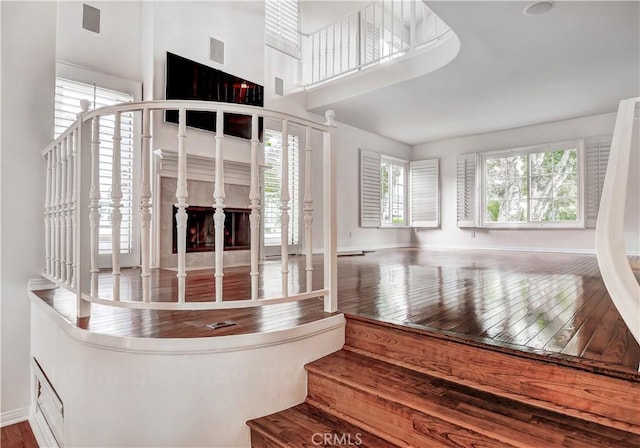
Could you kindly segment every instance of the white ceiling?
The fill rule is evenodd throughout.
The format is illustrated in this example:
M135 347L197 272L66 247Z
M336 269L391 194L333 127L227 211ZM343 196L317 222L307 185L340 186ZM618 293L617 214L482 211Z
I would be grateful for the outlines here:
M640 2L557 1L549 13L538 16L525 16L522 12L529 2L509 1L486 2L482 1L460 2L426 2L457 34L461 42L461 50L453 61L435 72L328 105L314 112L324 113L326 109L335 109L337 120L409 144L415 144L449 138L615 111L619 100L640 95Z

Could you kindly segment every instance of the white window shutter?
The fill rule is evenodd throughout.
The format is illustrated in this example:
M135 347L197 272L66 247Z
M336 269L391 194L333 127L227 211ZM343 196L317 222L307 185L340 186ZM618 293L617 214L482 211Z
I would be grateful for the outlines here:
M611 136L604 136L602 137L590 138L585 141L585 169L586 173L585 180L585 225L589 228L595 228L598 214L602 190L604 183L611 145Z
M440 226L440 202L439 179L439 159L425 160L410 162L410 223L411 227L427 227L434 228Z
M369 150L360 149L360 190L361 194L360 199L360 223L361 227L380 227L381 205L381 179L380 154Z
M265 40L267 44L296 57L300 56L299 12L299 7L298 0L265 0Z
M465 154L458 156L457 163L457 223L458 227L477 227L478 223L477 216L477 208L476 201L477 197L476 184L477 156L476 152L471 154Z

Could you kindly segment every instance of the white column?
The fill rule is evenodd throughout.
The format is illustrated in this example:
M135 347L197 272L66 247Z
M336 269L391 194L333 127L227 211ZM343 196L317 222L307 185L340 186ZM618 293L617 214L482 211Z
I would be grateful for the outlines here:
M120 272L121 226L122 219L121 208L122 193L121 178L121 112L117 111L114 115L114 127L113 142L112 165L112 173L111 204L112 210L111 215L112 237L112 265L113 287L113 300L120 300Z
M177 235L178 269L177 277L178 279L178 302L184 302L186 293L185 289L186 267L186 236L187 220L188 216L186 212L188 205L186 201L188 194L187 186L186 141L186 110L183 108L179 110L178 139L178 174L176 195L177 201L175 205L177 209L176 216Z
M150 128L151 120L151 113L149 108L143 110L142 119L142 155L141 159L142 167L140 202L141 249L141 276L144 302L150 302L150 267L151 249L150 245L151 231L151 191L150 170L151 136Z
M252 122L251 157L251 170L250 191L249 195L250 203L249 207L251 211L250 218L251 242L250 241L251 253L251 269L250 273L251 283L251 300L258 300L259 280L259 270L260 232L261 206L260 201L261 197L259 183L258 149L259 145L259 119L258 115L252 115Z
M332 145L332 130L324 132L323 141L323 195L324 221L323 225L324 241L324 288L330 292L325 298L324 307L324 312L337 312L337 230L336 207L336 155ZM326 112L327 126L333 127L335 114L331 109Z
M223 268L224 242L224 227L225 215L224 210L225 206L224 175L223 143L224 139L224 113L219 109L216 114L215 159L215 168L216 172L214 190L214 206L215 210L214 217L215 245L215 294L216 302L222 302L223 298L223 279L224 275Z
M61 229L62 228L61 221L62 221L61 216L62 203L61 198L62 176L61 149L61 142L55 148L55 204L54 233L54 245L55 249L54 254L54 276L56 279L60 279L61 269Z
M283 120L282 125L282 141L281 145L282 149L281 168L282 177L281 178L281 243L281 257L282 265L281 269L282 277L282 297L288 297L288 242L289 220L289 203L290 199L289 184L289 173L288 128L288 120Z
M312 158L313 156L311 142L311 127L306 128L305 142L306 146L305 151L305 182L304 205L305 246L306 268L306 288L307 292L311 292L313 288L312 284L313 276L312 241L313 207L312 172Z
M90 213L89 217L90 223L90 264L91 282L90 295L97 298L98 292L98 279L99 269L98 264L99 242L100 201L101 197L99 183L99 159L100 141L99 137L100 127L100 116L95 116L92 121L91 158L91 184L89 198L89 205Z

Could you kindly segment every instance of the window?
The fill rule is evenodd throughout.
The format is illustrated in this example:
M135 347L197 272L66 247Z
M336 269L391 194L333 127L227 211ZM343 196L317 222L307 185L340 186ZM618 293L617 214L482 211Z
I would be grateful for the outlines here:
M435 159L410 162L377 153L378 152L360 149L360 227L385 227L400 226L423 227L439 227L440 206L439 201L439 160Z
M381 221L382 225L405 225L406 205L406 163L402 162L382 156L380 165L381 175Z
M579 151L581 146L580 142L570 142L512 151L485 154L482 158L482 169L484 180L482 187L483 221L486 226L502 225L561 226L571 226L582 225L580 201Z
M298 0L265 0L265 17L266 43L296 58L300 57L299 12Z
M266 167L264 177L264 198L263 209L264 231L264 246L281 246L281 186L282 172L281 168L282 152L282 132L265 129L265 161ZM300 209L299 200L299 136L289 134L289 140L288 155L289 163L288 167L289 171L290 211L289 232L287 237L289 245L299 245L299 213Z
M77 119L77 114L81 111L80 100L85 99L90 101L92 109L120 103L133 101L133 95L103 88L95 85L70 80L58 77L56 81L54 123L55 138L71 125ZM134 151L133 138L134 130L133 113L122 114L121 127L121 152L122 156L121 169L122 176L121 181L123 193L121 213L123 214L121 228L121 254L131 254L135 251L133 214L134 198L133 174L134 168ZM101 197L101 205L99 229L99 254L107 255L111 254L112 242L112 235L110 219L110 194L112 183L112 162L114 115L101 117L100 128L99 182Z

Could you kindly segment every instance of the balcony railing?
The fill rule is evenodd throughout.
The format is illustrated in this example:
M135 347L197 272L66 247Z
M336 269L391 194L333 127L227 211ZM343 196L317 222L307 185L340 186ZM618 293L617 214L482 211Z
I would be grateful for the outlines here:
M620 102L611 145L611 149L602 194L596 228L596 249L598 261L604 283L616 307L636 340L640 343L640 287L630 265L624 240L626 200L628 194L637 199L638 191L628 192L630 171L638 168L632 162L635 158L632 151L638 151L638 146L633 144L634 124L638 119L638 109L640 98L632 98ZM631 174L637 176L637 171Z
M388 61L416 51L444 36L451 28L421 1L411 0L378 0L364 8L328 26L303 37L303 61L307 86L311 86Z
M77 294L79 316L86 316L90 311L89 302L133 308L174 309L208 309L244 307L295 301L313 297L324 297L325 310L331 312L337 309L335 194L335 157L331 139L333 112L327 111L327 123L321 124L286 114L257 107L201 101L151 101L116 105L89 111L87 103L75 122L42 151L46 164L45 233L45 258L44 277L58 285ZM281 294L275 297L259 297L261 210L261 195L259 163L263 146L259 138L259 123L262 118L281 125L283 166L287 168L289 129L295 125L306 133L304 198L303 202L306 282L301 293L292 294L288 289L289 265L287 239L290 211L290 187L285 169L282 176L280 217L282 234L281 269L282 283ZM186 301L186 243L188 198L187 181L188 134L186 117L188 111L216 112L215 146L210 151L215 163L213 204L214 210L215 266L215 300L207 302ZM224 114L238 114L251 117L250 160L250 184L247 202L250 213L250 269L246 282L251 285L249 296L241 300L225 300L223 296L224 267L223 262L225 208L224 153L225 143ZM151 287L152 215L160 202L151 188L151 128L152 114L163 114L167 110L178 110L177 145L177 188L175 194L178 268L176 295L169 301L159 301ZM139 224L140 244L140 277L142 297L121 297L121 229L122 225L121 126L123 115L132 113L141 121L141 174L134 179L140 192L139 207L132 207ZM312 234L314 203L312 153L316 149L311 147L314 133L322 133L323 219L324 284L322 289L313 289ZM99 229L100 215L106 212L110 215L112 249L110 268L112 290L106 295L99 287L99 278L106 273L99 269ZM106 117L113 127L112 148L112 187L108 198L101 197L99 182L100 174L101 122Z

